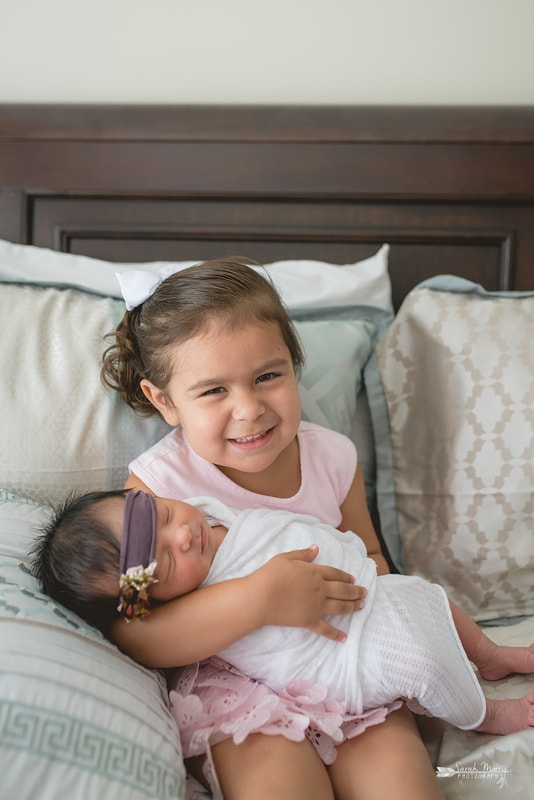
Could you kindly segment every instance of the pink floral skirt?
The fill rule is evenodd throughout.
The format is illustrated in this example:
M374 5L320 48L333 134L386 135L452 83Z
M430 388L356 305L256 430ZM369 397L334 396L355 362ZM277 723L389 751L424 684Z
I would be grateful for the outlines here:
M211 763L210 751L212 746L230 737L239 745L251 734L282 735L292 741L310 740L325 764L332 764L336 757L336 747L344 741L360 734L368 727L383 722L387 715L401 706L401 702L397 701L381 708L369 710L360 716L347 714L344 702L325 701L326 691L324 687L305 681L295 682L279 693L275 693L264 685L250 678L217 657L177 670L170 686L171 711L179 727L184 758L205 754ZM215 797L218 787L210 780Z

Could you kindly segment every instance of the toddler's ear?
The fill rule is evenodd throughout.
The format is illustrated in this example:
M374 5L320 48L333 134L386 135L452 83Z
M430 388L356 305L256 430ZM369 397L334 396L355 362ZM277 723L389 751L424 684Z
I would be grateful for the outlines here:
M155 386L147 379L143 379L140 383L141 388L144 394L153 406L157 409L168 424L176 427L180 422L178 417L177 410L167 402L164 392Z

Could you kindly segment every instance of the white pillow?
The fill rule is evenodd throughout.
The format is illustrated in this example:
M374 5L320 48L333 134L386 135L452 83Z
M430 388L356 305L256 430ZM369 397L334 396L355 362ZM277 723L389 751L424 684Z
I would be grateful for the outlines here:
M47 286L74 287L106 296L121 297L115 271L123 271L136 269L151 270L156 272L167 264L166 262L119 264L80 255L70 254L36 246L16 244L0 239L0 280L8 282L30 282ZM196 262L183 262L181 263L191 265Z
M4 766L2 773L2 796L17 798L84 798L88 800L143 800L148 797L175 800L185 797L185 775L178 729L169 711L166 689L158 674L136 664L76 615L41 593L36 581L29 572L25 555L38 525L46 519L49 509L23 501L9 501L5 492L0 492L0 689L0 761Z
M361 304L372 305L392 311L391 286L388 271L389 245L383 245L374 256L353 264L335 265L317 261L301 260L279 261L265 266L278 289L286 306L292 311L320 306L331 306ZM113 297L121 297L115 272L125 272L136 269L157 273L162 269L180 269L193 265L196 261L118 264L102 260L32 246L16 244L0 239L0 280L80 288L100 294Z
M389 311L393 311L388 265L389 245L385 244L371 257L353 264L340 265L312 260L285 260L264 265L265 270L269 273L284 302L291 312L312 308L354 305L366 305L373 306Z

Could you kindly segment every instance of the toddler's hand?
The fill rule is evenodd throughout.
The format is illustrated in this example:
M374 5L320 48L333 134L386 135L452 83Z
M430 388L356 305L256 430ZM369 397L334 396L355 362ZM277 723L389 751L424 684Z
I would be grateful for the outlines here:
M337 568L312 563L318 552L318 547L311 547L277 555L249 576L250 580L250 600L258 616L259 626L268 625L303 627L332 640L345 641L345 634L328 623L321 615L334 615L351 613L363 607L367 589L355 585L353 576Z

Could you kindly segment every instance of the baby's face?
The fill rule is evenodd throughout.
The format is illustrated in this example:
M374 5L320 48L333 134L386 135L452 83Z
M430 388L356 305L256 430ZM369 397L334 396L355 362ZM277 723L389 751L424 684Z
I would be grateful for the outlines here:
M151 586L149 592L153 599L164 602L191 591L198 587L207 575L221 540L220 529L211 527L201 512L195 507L185 502L155 497L157 519L155 557L157 565L154 575L158 582ZM120 541L122 536L122 528L124 513L124 501L119 500L120 506L115 502L107 517L111 522L112 529Z
M151 587L149 596L160 601L166 601L191 591L198 587L207 576L220 542L216 529L211 528L203 514L196 507L181 501L156 497L157 531L155 558L157 565L155 573L158 582Z

